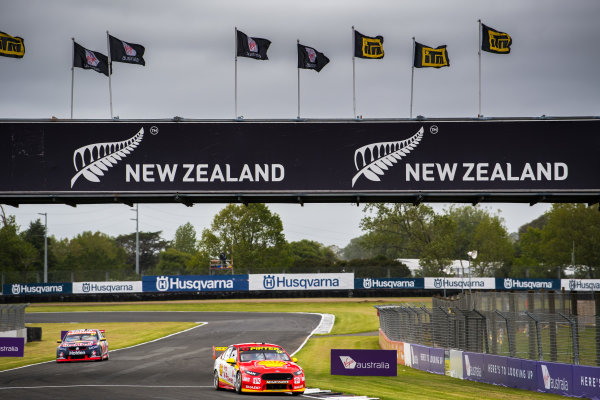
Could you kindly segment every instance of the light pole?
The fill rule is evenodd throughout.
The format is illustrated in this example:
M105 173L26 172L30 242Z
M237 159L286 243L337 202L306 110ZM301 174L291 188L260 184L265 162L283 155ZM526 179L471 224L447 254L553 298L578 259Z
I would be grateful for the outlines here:
M472 269L472 264L471 260L475 260L477 256L477 250L472 250L467 253L469 257L469 294L471 299L472 305L471 309L474 309L474 301L472 297L472 288L471 283Z
M45 221L44 242L44 283L47 283L48 279L48 273L47 252L47 213L38 213L39 215L43 215L45 217Z
M138 275L140 274L139 255L139 203L136 203L136 207L135 209L131 209L131 211L135 211L136 215L136 217L130 219L136 221L136 274Z

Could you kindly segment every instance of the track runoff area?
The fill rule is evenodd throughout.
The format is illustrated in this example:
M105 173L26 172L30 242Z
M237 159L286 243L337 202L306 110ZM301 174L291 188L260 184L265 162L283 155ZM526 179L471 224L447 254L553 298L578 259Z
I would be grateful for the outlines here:
M291 354L299 350L313 333L324 333L331 329L331 318L327 315L295 313L186 312L81 312L59 313L26 313L26 323L81 323L83 327L100 327L103 322L139 322L180 321L201 323L196 327L149 342L127 348L110 351L110 361L100 362L57 363L52 361L0 372L0 400L44 399L167 399L230 399L239 397L234 391L216 391L213 386L213 368L212 347L251 341L279 344ZM300 397L325 399L331 396L326 391L308 390ZM289 394L268 394L268 399L291 399ZM310 360L300 360L300 365ZM110 344L110 332L106 333Z

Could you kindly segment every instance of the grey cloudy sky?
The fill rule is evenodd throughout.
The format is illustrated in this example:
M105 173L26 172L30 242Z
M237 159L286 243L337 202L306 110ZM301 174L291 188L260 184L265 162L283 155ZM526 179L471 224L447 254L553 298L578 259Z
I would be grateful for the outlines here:
M412 38L429 46L447 45L451 68L415 70L413 114L429 117L473 117L477 115L477 74L478 20L513 36L511 55L482 54L483 115L491 117L572 116L598 115L600 92L598 41L600 37L600 2L595 0L411 1L306 0L301 2L274 0L239 1L71 0L4 0L0 6L0 30L25 39L26 55L22 60L0 58L0 118L70 118L72 36L84 47L106 54L106 31L123 40L146 46L146 67L115 63L112 81L114 114L123 119L145 119L181 117L192 119L229 119L234 117L234 26L251 36L270 38L269 61L238 59L238 112L246 118L295 118L297 110L296 38L324 53L332 60L321 72L301 71L303 118L352 118L352 25L365 35L384 35L384 60L356 60L357 113L366 118L409 118ZM348 204L326 205L270 205L282 218L288 240L308 239L343 246L359 234L360 208ZM69 206L38 206L5 207L24 228L40 211L49 213L49 232L59 237L68 237L86 230L99 230L112 235L131 232L135 227L126 205ZM140 205L140 230L162 230L166 239L171 239L176 227L190 220L200 232L224 205L147 205ZM108 79L97 72L75 69L74 118L105 119L110 117ZM500 209L511 232L546 210L548 206L489 204L490 210Z

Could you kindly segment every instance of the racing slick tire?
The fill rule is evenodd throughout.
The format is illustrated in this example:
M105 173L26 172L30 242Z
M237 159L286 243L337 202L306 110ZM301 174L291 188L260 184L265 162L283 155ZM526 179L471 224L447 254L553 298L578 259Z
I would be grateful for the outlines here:
M235 389L236 393L241 394L242 394L242 380L241 373L239 372L237 372L235 382Z
M217 370L215 370L213 376L213 385L215 390L221 390L221 388L219 382L219 375Z

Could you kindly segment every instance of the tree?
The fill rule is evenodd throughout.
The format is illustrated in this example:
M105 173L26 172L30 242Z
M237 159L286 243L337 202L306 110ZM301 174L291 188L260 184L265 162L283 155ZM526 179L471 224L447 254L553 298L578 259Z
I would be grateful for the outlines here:
M173 248L179 251L184 253L193 254L197 251L197 246L196 231L191 223L187 222L187 223L178 227L175 233L173 244Z
M526 224L527 228L524 232L519 228L520 233L518 242L516 244L516 254L511 271L511 275L518 277L545 278L551 278L556 277L556 271L552 271L544 264L544 255L541 248L542 238L542 229L533 227L533 225Z
M478 251L478 255L472 264L477 276L508 276L514 253L514 248L507 231L504 227L499 217L484 218L485 219L479 223L473 236L472 247Z
M257 272L288 268L291 264L291 259L287 251L287 245L283 232L283 226L280 218L277 214L273 214L264 204L258 203L245 205L230 204L223 209L214 217L210 230L204 229L199 249L214 257L224 251L228 257L233 259L235 268L239 270L251 270Z
M328 247L326 247L320 243L304 239L304 240L289 243L289 252L293 260L292 272L311 272L316 268L320 270L333 266L337 260L335 253Z
M122 272L127 268L126 261L127 256L123 248L119 247L114 238L100 232L85 231L69 241L68 246L68 252L63 262L62 268L70 271L77 272L85 279L97 279L103 276L105 271L117 271Z
M368 204L364 210L366 214L361 221L361 228L368 232L364 242L365 247L372 250L378 249L386 251L378 254L394 259L401 258L421 258L426 272L431 276L443 275L444 268L449 265L454 252L454 235L456 227L453 221L445 216L436 215L432 208L422 204L417 206L402 204Z
M3 209L0 208L2 223L0 230L0 272L5 275L5 281L22 282L33 280L29 273L40 271L35 269L35 264L39 258L39 254L35 247L30 243L24 240L18 233L19 228L16 223L15 216L6 216Z
M46 232L46 228L44 224L42 224L40 219L30 222L28 229L20 233L20 236L27 242L33 245L36 249L40 256L38 260L34 263L34 268L41 270L43 268L44 260L43 260L45 249L45 242L44 240ZM48 255L48 268L51 269L55 265L56 261L53 255L52 249L54 237L47 237Z
M155 268L158 262L158 254L166 248L169 243L161 238L161 231L156 232L139 232L139 246L140 272L152 270ZM117 244L125 250L127 255L127 263L132 271L135 271L136 247L136 234L134 233L125 235L121 235L116 238Z
M178 250L174 248L169 248L159 254L159 260L157 265L153 271L157 274L181 274L185 272L186 268L186 263L192 259L192 254Z

